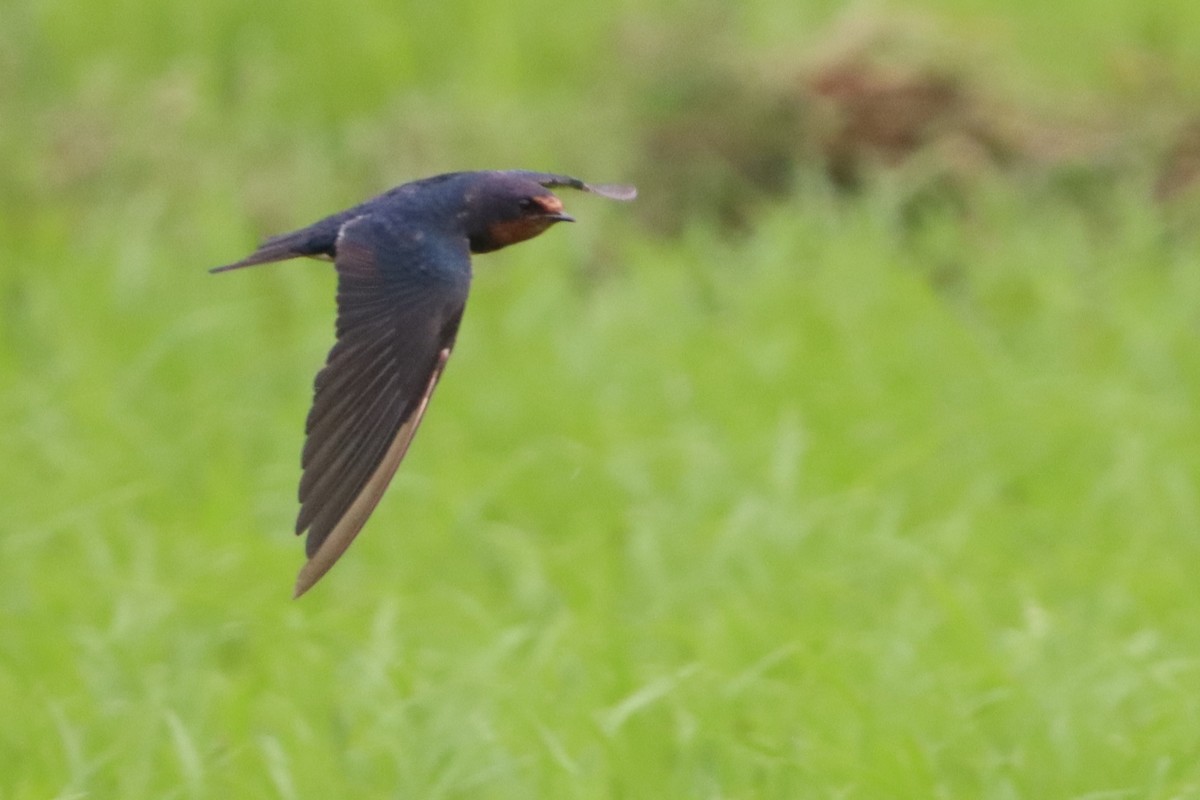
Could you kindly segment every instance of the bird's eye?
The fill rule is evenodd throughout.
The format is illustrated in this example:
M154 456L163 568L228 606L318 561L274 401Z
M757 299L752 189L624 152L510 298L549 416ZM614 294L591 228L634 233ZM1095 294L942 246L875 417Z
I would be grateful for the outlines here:
M522 211L529 212L537 212L542 210L541 207L534 198L527 197L520 200L519 205Z

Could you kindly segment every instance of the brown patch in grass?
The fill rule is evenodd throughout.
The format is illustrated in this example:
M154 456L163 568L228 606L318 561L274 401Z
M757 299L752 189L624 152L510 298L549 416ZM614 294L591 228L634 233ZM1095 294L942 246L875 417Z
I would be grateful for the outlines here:
M969 212L971 190L983 181L1002 181L1038 192L1047 189L1092 206L1118 186L1145 181L1145 164L1154 162L1154 141L1162 141L1161 127L1117 101L1047 105L1039 97L1016 103L978 66L978 43L963 42L911 18L857 16L839 21L809 50L776 62L771 69L687 63L649 90L657 117L643 137L642 208L655 230L677 231L694 219L714 219L729 231L745 230L762 202L788 194L803 180L822 175L835 189L850 193L869 190L883 176L891 188L925 201L933 194L952 194L953 206ZM1200 118L1199 114L1179 131L1162 161L1153 196L1166 203L1200 182Z
M1169 202L1190 194L1200 180L1200 118L1196 118L1184 124L1175 136L1173 141L1162 161L1154 188L1154 198L1161 202Z

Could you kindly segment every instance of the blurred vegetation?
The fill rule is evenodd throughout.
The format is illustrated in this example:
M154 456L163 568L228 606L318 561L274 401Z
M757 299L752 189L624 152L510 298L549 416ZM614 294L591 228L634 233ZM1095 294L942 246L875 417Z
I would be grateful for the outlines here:
M1198 177L1200 173L1200 7L1191 2L930 0L910 5L638 2L567 8L539 0L515 3L41 3L0 3L0 443L5 507L0 530L0 798L93 797L1200 797L1200 602L1193 586L1200 562ZM332 333L333 279L327 264L297 263L213 278L204 269L246 253L258 238L300 225L402 181L455 168L541 168L641 186L631 207L564 197L581 223L481 261L457 352L412 451L360 542L312 596L287 600L302 546L291 535L303 415Z

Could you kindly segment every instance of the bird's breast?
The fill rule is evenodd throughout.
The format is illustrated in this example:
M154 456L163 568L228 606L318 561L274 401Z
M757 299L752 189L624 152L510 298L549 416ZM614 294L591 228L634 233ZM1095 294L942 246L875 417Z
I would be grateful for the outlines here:
M527 217L518 219L498 222L487 225L485 236L472 238L471 243L471 250L476 253L489 252L533 238L548 229L556 220L542 217Z

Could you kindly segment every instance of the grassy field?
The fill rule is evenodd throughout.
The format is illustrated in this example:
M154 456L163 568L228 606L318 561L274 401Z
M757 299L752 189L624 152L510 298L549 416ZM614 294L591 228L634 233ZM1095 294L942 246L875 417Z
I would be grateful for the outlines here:
M702 216L664 237L633 207L564 194L579 223L476 262L476 280L458 347L414 447L360 541L312 594L289 600L303 546L290 535L310 382L332 339L333 274L316 261L210 277L204 269L243 256L260 236L299 225L405 179L455 168L522 167L572 172L597 181L637 180L658 59L695 51L762 66L814 47L839 5L759 3L731 13L669 1L573 10L538 0L516 5L343 3L278 7L221 0L205 4L131 3L104 10L46 2L0 6L0 478L0 800L88 798L1200 798L1200 236L1150 199L1140 172L1069 194L994 176L978 181L965 215L938 206L912 223L901 175L846 197L810 171L787 196L749 208L752 225L731 235ZM1200 12L1194 4L930 2L915 11L970 53L975 35L1007 91L1040 85L1138 107L1126 64L1152 61L1175 98L1195 97Z

